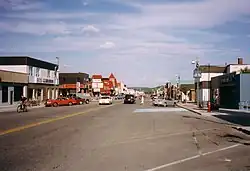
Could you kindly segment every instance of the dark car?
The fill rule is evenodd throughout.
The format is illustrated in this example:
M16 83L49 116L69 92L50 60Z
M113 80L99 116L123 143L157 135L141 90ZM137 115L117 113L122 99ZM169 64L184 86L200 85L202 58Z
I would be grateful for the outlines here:
M127 103L131 104L134 104L136 101L136 99L134 95L128 94L126 96L125 94L124 103L125 104L129 104Z

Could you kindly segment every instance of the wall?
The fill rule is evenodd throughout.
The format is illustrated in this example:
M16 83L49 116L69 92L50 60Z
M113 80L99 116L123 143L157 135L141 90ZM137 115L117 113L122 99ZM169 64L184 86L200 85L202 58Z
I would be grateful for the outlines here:
M249 101L250 103L250 74L246 74L246 73L244 74L240 74L240 101Z
M39 70L39 74L37 77L36 72L37 67L32 67L32 73L29 73L29 83L37 83L48 84L52 85L54 84L58 85L59 83L59 77L58 73L55 77L55 72L54 70L50 70L41 68L39 68L40 72ZM50 71L49 75L48 76L48 71ZM48 82L49 79L51 81L49 82ZM48 81L46 82L45 80L46 80ZM29 66L28 69L29 71Z
M241 69L245 69L247 67L249 69L250 69L250 65L246 65L248 64L244 65L230 65L227 70L228 73L236 72L237 74L241 72L240 71Z
M17 72L24 73L28 73L29 70L27 69L29 69L27 65L0 65L0 70L3 70Z
M28 75L24 73L19 73L10 71L0 70L0 74L1 82L17 83L28 83Z
M224 74L222 73L209 73L211 74L207 73L202 73L200 80L200 82L205 81L210 81L212 77L216 77Z

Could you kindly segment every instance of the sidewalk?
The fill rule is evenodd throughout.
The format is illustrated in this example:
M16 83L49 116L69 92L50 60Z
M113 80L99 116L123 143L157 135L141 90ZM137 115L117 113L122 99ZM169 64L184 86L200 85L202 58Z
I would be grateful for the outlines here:
M236 126L230 126L233 128L250 135L250 125L246 125L237 123L236 124L232 122L233 119L231 119L231 122L230 122L230 118L229 120L224 119L227 117L235 117L233 118L242 117L236 114L233 114L217 112L207 112L207 109L204 109L198 108L196 104L192 103L178 103L177 106L185 109L194 113L195 113L199 115L210 117L214 117L214 118L218 119L218 118L226 121L229 122L235 125ZM249 119L246 120L248 120L250 119L250 114L249 116L245 116L245 117L249 117Z
M13 112L17 110L17 104L13 105L3 106L0 106L0 113L5 112ZM44 107L44 105L39 105L41 106L36 106L28 107L28 109L31 109Z

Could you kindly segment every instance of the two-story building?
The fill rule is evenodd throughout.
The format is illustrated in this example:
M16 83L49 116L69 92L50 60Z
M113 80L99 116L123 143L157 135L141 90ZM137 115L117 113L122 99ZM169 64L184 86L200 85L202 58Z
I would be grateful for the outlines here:
M80 73L61 73L59 74L60 86L59 85L60 90L60 94L64 96L68 94L81 93L89 93L89 74L85 73L84 73L78 72Z
M3 56L1 57L0 58L0 69L3 70L22 73L28 75L28 83L27 85L23 87L23 95L27 97L29 99L35 99L43 101L44 100L52 98L57 98L58 96L59 74L58 69L59 65L37 59L27 56Z

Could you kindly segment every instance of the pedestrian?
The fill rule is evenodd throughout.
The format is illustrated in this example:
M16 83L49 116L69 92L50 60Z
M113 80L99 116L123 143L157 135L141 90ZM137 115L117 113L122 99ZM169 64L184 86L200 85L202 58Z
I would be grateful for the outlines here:
M141 99L141 105L145 104L144 103L144 96L142 94Z

